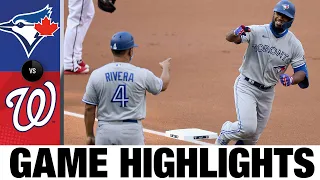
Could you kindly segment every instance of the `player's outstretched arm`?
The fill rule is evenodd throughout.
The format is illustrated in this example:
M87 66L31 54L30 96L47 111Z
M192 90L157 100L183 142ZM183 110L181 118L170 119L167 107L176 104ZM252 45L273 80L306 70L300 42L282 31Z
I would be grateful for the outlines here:
M170 81L170 68L171 58L169 58L164 61L159 63L162 69L162 73L160 78L162 79L163 83L162 90L160 91L164 91L168 88Z
M230 42L235 42L233 43L240 44L241 42L241 38L242 37L238 36L235 35L233 30L229 32L226 36L226 40Z
M242 35L246 36L246 32L251 32L251 29L250 28L243 25L240 26L234 30L230 31L231 32L227 33L226 38L227 41L232 42L238 44L240 44L242 40L241 41L241 37Z
M86 130L87 140L87 145L93 145L95 144L94 139L94 132L93 130L95 119L96 106L95 105L85 104L85 109L84 118Z

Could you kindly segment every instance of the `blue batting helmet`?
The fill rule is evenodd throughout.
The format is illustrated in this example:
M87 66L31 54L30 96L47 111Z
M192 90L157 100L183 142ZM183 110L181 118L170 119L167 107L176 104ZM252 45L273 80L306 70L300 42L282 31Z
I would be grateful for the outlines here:
M110 46L112 50L126 50L135 47L139 47L134 43L134 39L133 37L129 32L121 31L122 32L118 32L113 35L110 42Z
M283 24L283 28L286 29L290 28L292 24L295 17L295 5L291 2L288 0L280 0L282 1L278 2L274 8L274 12L277 12L285 15L290 18L292 19L290 21Z

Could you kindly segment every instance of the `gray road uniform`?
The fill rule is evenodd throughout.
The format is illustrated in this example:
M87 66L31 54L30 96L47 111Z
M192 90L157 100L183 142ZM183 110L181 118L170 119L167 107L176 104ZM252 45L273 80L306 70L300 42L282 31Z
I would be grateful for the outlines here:
M88 104L95 105L97 106L97 114L98 124L96 134L96 145L144 145L144 140L143 129L141 121L146 117L146 90L156 96L161 92L163 83L161 79L157 77L149 70L135 66L129 63L125 63L113 62L93 71L89 79L84 96L82 101Z
M303 68L306 72L306 62L304 56L304 50L300 42L291 31L286 31L282 38L276 38L271 31L269 23L264 25L255 25L249 26L252 32L246 33L246 36L242 36L242 43L248 43L248 47L243 58L243 62L239 70L240 74L236 80L234 86L234 95L237 117L237 121L232 123L233 122L228 121L223 124L220 134L216 142L218 144L227 144L230 140L244 140L245 144L253 145L256 144L269 119L275 94L275 86L279 80L279 76L285 72L290 64L295 72ZM306 77L306 82L299 83L300 88L305 88L308 83L308 79Z

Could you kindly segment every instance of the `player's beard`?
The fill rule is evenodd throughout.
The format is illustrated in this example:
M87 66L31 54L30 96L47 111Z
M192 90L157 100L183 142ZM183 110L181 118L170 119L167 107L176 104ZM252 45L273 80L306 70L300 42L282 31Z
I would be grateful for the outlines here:
M275 21L273 17L272 24L272 29L278 34L280 34L284 32L286 30L281 27L280 28L275 26Z

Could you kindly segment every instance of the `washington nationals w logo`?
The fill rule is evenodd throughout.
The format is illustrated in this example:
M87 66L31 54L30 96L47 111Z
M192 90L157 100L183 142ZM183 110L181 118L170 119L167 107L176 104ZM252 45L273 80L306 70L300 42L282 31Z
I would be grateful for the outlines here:
M52 82L48 81L43 84L48 88L49 92L50 90L51 100L50 107L48 112L46 116L42 119L40 119L44 111L46 103L46 97L45 93L43 89L37 89L33 90L28 99L27 104L26 110L27 112L27 116L30 123L27 125L21 125L20 122L19 117L21 106L26 95L29 89L29 87L25 87L17 89L9 93L6 98L6 104L9 108L13 108L15 106L13 114L13 124L16 129L21 132L25 132L30 130L31 128L36 127L41 127L47 124L50 120L54 112L55 107L56 103L56 91L54 86ZM36 113L34 117L32 110L33 103L34 99L38 96L39 98L40 104ZM19 96L19 98L16 104L16 107L15 105L12 101L12 99L17 96Z

